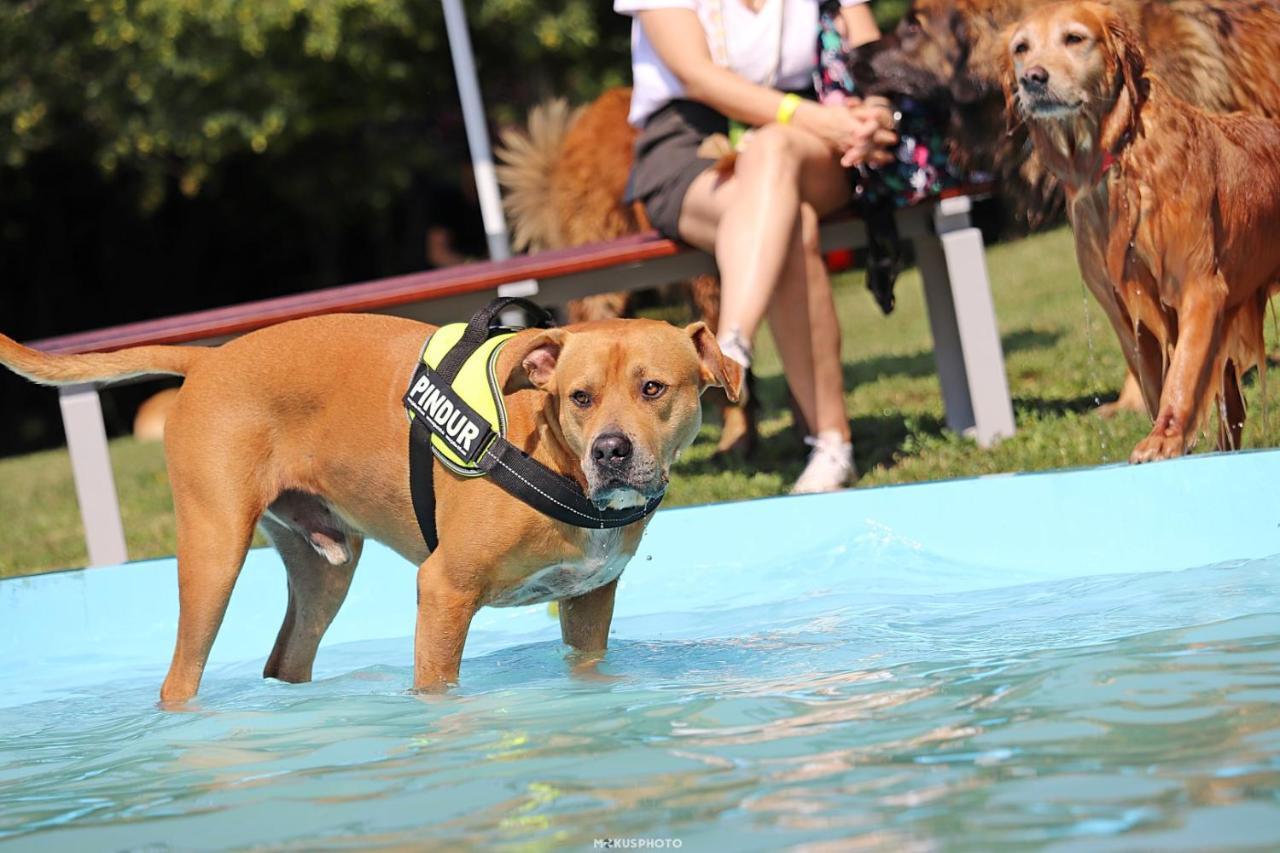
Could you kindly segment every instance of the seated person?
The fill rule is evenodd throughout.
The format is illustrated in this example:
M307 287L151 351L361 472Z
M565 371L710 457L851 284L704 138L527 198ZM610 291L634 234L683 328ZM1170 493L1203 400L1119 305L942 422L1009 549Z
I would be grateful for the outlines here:
M615 11L633 16L633 93L630 122L641 129L630 191L659 231L715 254L722 281L719 341L724 353L749 367L754 336L766 313L778 345L788 382L810 429L813 450L793 493L828 491L846 486L856 477L844 400L839 330L830 283L818 243L818 219L850 203L851 189L845 167L891 160L885 148L896 141L888 108L851 98L840 104L819 104L813 98L819 14L818 0L615 0ZM705 138L731 132L731 121L755 128L744 138L731 176L713 170L716 158L698 153ZM866 43L880 35L865 0L841 0L841 21L850 44Z

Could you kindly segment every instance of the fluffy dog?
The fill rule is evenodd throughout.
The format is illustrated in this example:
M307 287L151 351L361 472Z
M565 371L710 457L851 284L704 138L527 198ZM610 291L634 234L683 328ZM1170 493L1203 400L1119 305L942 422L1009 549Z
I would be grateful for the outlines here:
M1026 135L1019 130L1006 135L1000 77L1004 30L1047 0L914 0L893 33L857 51L855 74L870 91L902 94L951 104L953 156L963 168L997 173L1035 219L1054 187L1036 160L1026 158ZM1280 0L1111 0L1110 4L1128 22L1140 43L1150 46L1151 67L1175 96L1213 112L1242 110L1280 118Z
M1220 449L1239 448L1245 413L1239 377L1252 366L1264 366L1263 318L1267 299L1280 284L1280 245L1273 232L1280 223L1280 124L1255 115L1210 113L1180 99L1156 72L1148 70L1138 36L1113 8L1096 2L1066 2L1040 8L1014 27L1007 40L1005 91L1010 113L1022 117L1039 158L1063 185L1083 277L1114 325L1131 370L1140 381L1154 429L1133 451L1130 461L1141 462L1181 455L1193 445L1213 402L1218 403Z
M485 478L464 478L433 462L439 547L429 553L411 502L408 452L409 426L401 399L432 327L400 318L370 315L331 315L286 323L246 335L220 347L142 347L105 354L54 356L31 350L0 334L0 363L40 384L107 381L146 373L186 376L163 437L176 511L180 608L177 643L160 698L170 704L193 697L255 529L260 525L283 557L288 576L288 607L263 675L291 682L309 681L318 644L347 594L365 538L375 538L417 565L414 686L436 691L455 681L470 621L479 607L559 601L563 640L581 653L596 654L605 650L617 580L637 546L648 519L607 530L586 529L555 522ZM712 333L700 322L683 329L648 320L616 320L549 330L530 329L509 339L490 370L505 399L509 442L575 483L595 502L653 498L665 488L671 462L696 436L701 421L700 392L714 384L737 396L742 369L722 356Z
M1061 195L1053 176L1029 150L1025 130L1018 125L1006 134L1000 71L1004 51L1003 30L1048 0L914 0L893 33L857 51L854 73L869 91L904 94L950 105L952 157L964 170L995 173L1020 216L1034 227L1060 210ZM1224 112L1242 110L1280 118L1280 4L1280 0L1112 0L1111 4L1135 27L1140 41L1153 47L1149 57L1154 69L1176 96L1208 110ZM1099 407L1099 415L1108 416L1122 410L1142 411L1144 403L1137 381L1130 373L1118 401Z

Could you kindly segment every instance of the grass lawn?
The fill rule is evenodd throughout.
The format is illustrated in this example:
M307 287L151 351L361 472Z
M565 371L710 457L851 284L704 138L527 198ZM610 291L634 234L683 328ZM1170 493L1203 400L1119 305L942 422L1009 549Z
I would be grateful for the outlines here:
M1145 417L1128 414L1106 422L1090 414L1097 402L1113 399L1124 376L1121 354L1100 310L1086 295L1075 265L1071 234L1065 228L991 248L988 259L1018 428L1017 435L989 451L946 431L918 274L909 270L898 283L898 310L884 319L864 287L861 273L844 275L837 281L837 302L843 330L846 385L862 487L1000 472L1035 470L1123 461L1149 427ZM83 564L85 555L66 451L53 451L0 461L0 516L10 520L0 528L0 576ZM727 466L711 457L718 428L710 423L677 468L666 507L784 493L799 472L807 450L791 430L776 350L766 333L758 343L758 393L764 407L761 445L748 464ZM174 534L172 509L161 447L120 439L111 443L131 557L140 558L173 553ZM1251 405L1245 447L1280 445L1280 428L1261 430L1260 406ZM1256 404L1257 387L1246 390ZM1205 439L1199 449L1211 449L1212 441Z

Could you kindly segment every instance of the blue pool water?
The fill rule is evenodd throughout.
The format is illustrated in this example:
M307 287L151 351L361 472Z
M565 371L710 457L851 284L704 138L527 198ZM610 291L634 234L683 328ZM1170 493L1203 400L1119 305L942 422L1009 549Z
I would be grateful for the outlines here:
M605 682L572 679L547 608L483 612L469 641L460 688L447 698L410 696L413 569L373 548L307 686L263 682L258 676L283 606L283 573L268 551L251 555L196 707L188 713L161 713L153 704L172 641L173 567L169 561L0 583L0 848L39 849L403 848L440 844L590 849L595 838L672 838L689 850L861 845L893 850L1049 845L1063 849L1275 848L1280 845L1280 508L1269 485L1280 481L1280 454L1250 454L1131 469L974 481L661 513L624 580Z

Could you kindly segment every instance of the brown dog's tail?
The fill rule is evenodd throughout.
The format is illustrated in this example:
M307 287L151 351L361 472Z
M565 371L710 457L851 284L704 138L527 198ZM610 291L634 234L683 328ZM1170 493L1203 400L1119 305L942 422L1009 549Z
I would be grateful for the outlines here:
M109 381L144 375L185 375L196 362L205 355L206 350L200 347L150 346L133 348L110 353L96 353L72 355L53 355L26 347L0 333L0 364L33 382L46 385L59 385Z
M497 168L497 175L505 191L504 205L513 227L513 247L518 251L559 247L564 243L553 200L553 175L568 133L581 111L571 108L565 99L555 99L535 107L530 113L527 128L505 130L501 137L502 145L496 153L503 164Z

